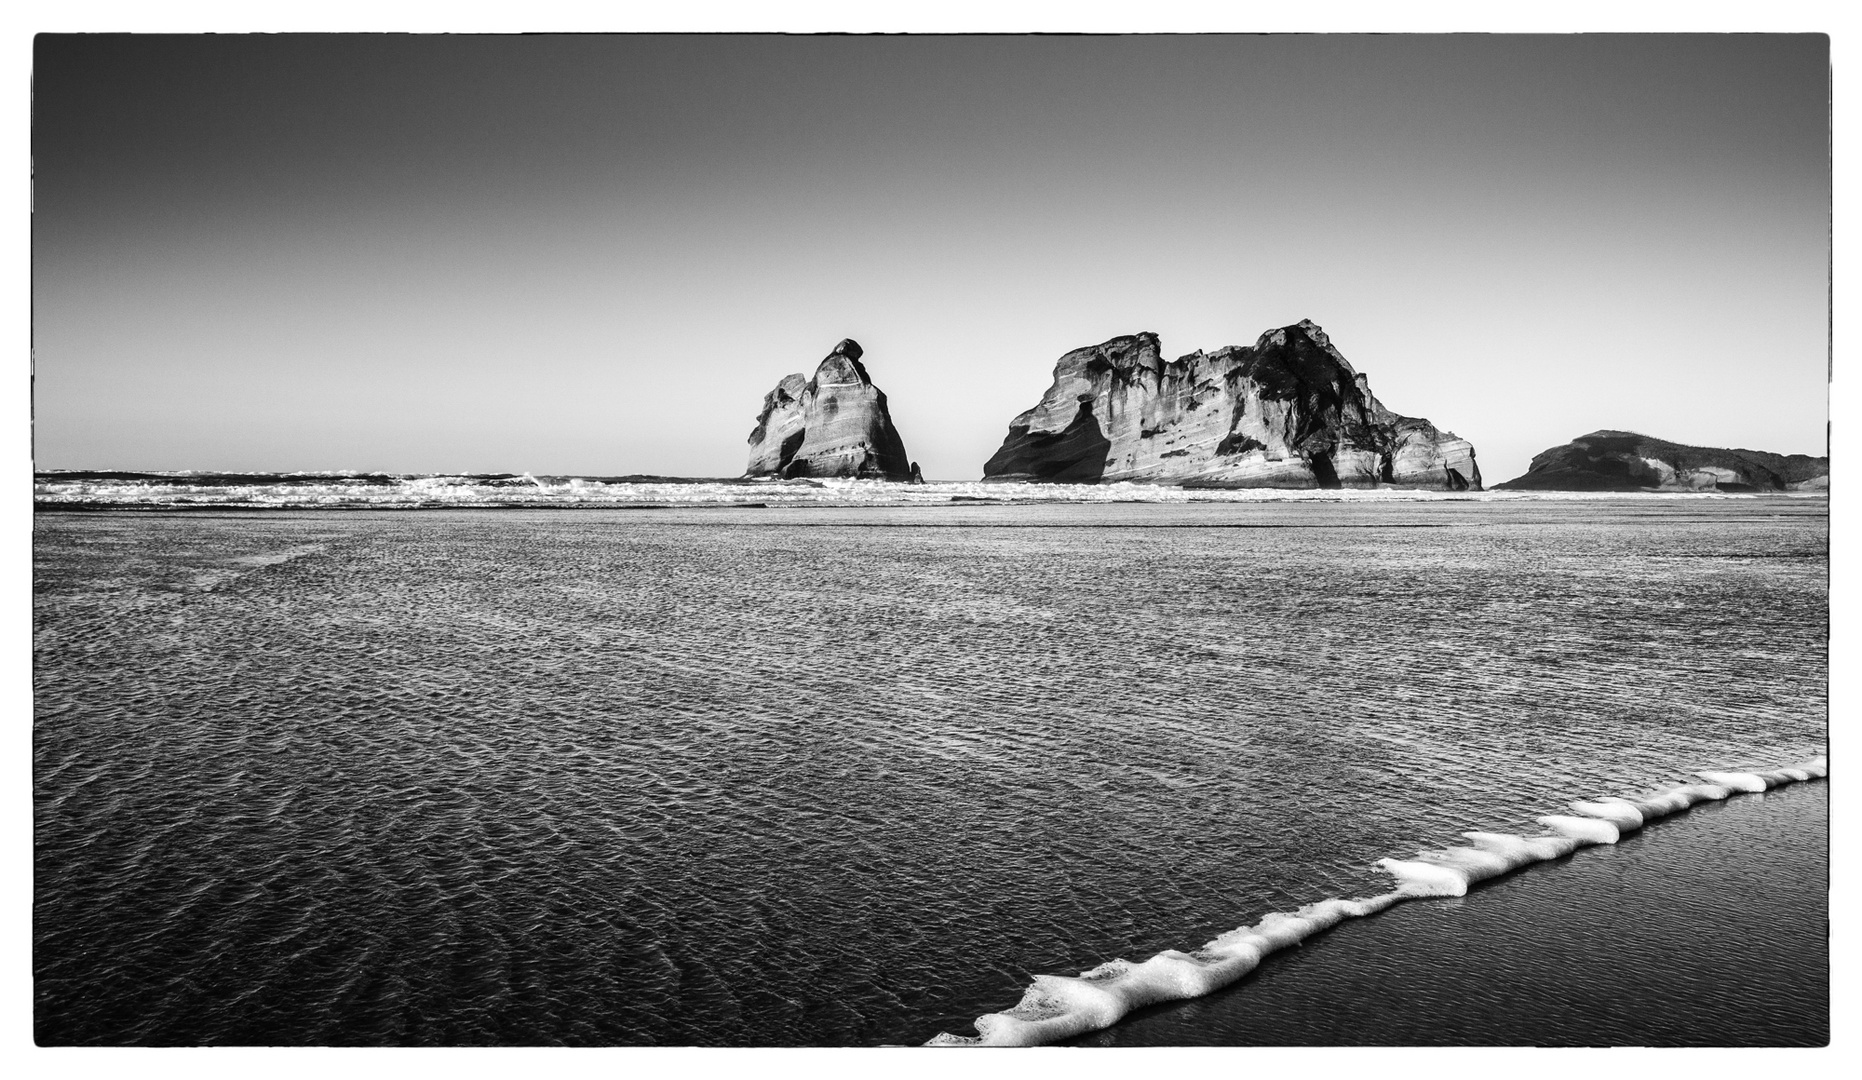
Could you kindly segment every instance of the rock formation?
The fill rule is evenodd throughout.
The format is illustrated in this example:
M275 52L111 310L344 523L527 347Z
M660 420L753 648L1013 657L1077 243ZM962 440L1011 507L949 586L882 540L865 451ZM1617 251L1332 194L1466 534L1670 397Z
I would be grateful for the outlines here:
M1481 489L1473 445L1425 421L1386 410L1317 324L1306 321L1263 334L1253 346L1232 346L1164 361L1156 334L1125 336L1065 354L1056 364L1053 384L1035 407L1015 418L1001 447L984 467L985 479L1091 483L1130 480L1213 487L1352 488L1394 486L1451 490Z
M874 385L860 359L864 351L853 339L842 340L807 380L799 373L786 376L767 396L749 439L750 453L746 476L811 477L846 477L906 481L912 476L912 466L889 414L886 395Z
M1600 430L1535 455L1526 474L1495 486L1500 490L1608 491L1710 491L1743 492L1828 489L1828 457L1786 456L1761 451L1688 446L1624 431Z

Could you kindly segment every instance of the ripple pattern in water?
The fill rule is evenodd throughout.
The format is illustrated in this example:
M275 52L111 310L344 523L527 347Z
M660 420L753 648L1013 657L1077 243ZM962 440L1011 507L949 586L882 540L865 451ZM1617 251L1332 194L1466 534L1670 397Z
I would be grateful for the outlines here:
M1373 860L1473 828L1516 829L1571 793L1640 790L1699 768L1737 768L1815 754L1825 739L1828 526L1820 502L1715 500L1684 503L982 507L949 510L319 513L256 515L41 514L35 522L35 994L40 1042L118 1044L834 1044L920 1041L1014 1000L1032 976L1198 941L1265 913L1374 886Z

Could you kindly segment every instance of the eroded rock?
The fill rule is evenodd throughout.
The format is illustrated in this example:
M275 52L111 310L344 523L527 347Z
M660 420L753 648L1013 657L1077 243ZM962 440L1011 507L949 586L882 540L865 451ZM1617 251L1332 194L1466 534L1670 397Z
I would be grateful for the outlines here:
M1423 420L1392 413L1370 393L1367 377L1355 371L1318 325L1304 321L1263 334L1256 343L1164 360L1156 334L1125 336L1065 354L1056 364L1053 383L1038 405L1014 419L1003 445L985 465L984 479L1065 482L1155 481L1214 487L1359 488L1386 486L1480 491L1481 479L1472 444Z
M875 386L861 361L863 350L853 339L844 339L818 366L812 378L806 379L800 373L789 375L767 394L750 437L748 476L811 477L843 477L905 481L912 477L911 463L890 417L885 394Z

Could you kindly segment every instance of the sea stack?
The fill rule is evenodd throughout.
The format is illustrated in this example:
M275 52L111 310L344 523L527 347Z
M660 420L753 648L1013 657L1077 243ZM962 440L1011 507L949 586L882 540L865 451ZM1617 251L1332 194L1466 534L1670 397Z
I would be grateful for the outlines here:
M1231 346L1165 361L1157 334L1143 333L1068 352L1056 364L1053 383L1037 406L1014 418L1002 446L984 467L984 479L1085 483L1131 480L1209 487L1340 488L1401 487L1446 490L1481 490L1481 479L1472 444L1423 420L1392 413L1371 394L1366 376L1355 371L1319 326L1308 320L1262 334L1253 346Z
M1535 455L1526 474L1495 486L1499 490L1586 491L1683 491L1768 492L1829 489L1829 458L1804 455L1781 455L1769 452L1684 445L1621 430L1598 430Z
M838 477L908 481L913 467L889 414L886 395L874 385L860 358L864 352L858 342L845 338L823 359L810 380L798 373L784 377L766 397L749 440L750 452L746 476L807 477Z

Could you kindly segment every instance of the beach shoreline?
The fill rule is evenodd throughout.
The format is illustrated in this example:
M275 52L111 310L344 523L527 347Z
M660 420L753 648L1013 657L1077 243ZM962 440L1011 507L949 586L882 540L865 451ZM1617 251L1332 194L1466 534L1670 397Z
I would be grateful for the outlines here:
M1371 918L1352 920L1270 957L1250 977L1206 997L1142 1009L1112 1027L1068 1041L1071 1046L1823 1046L1829 1043L1828 781L1814 781L1695 807L1611 845L1594 847L1478 885L1465 896L1407 902Z

